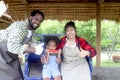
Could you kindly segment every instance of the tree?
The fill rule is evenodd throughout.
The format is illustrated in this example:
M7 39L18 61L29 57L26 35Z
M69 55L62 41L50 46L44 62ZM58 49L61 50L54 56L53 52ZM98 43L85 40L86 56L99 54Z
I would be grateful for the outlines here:
M96 21L94 20L90 20L92 21L85 21L87 22L83 21L75 21L77 28L77 32L78 36L80 36L86 39L89 43L90 44L95 47L95 43L96 37L95 39L96 35Z
M113 52L117 46L120 41L120 36L119 38L120 32L120 27L118 23L113 21L108 21L104 20L106 21L102 21L102 48L106 48L106 52L108 56L108 57L110 61L111 56L113 53Z

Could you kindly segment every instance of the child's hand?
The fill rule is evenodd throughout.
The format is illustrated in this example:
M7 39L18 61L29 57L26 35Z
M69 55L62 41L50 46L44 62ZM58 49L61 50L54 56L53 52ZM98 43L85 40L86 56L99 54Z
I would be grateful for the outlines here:
M47 58L46 59L47 55L42 55L40 59L41 59L41 63L44 64L48 63Z
M48 53L49 53L49 49L45 49L45 52Z
M61 49L59 49L59 54L58 52L59 56L61 53Z

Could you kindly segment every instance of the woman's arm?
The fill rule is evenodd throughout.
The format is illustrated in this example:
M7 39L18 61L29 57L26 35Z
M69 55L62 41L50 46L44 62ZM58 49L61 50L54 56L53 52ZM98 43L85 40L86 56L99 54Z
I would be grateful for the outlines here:
M90 53L89 56L93 58L96 54L96 50L89 44L88 43L85 39L81 38L79 38L80 43L80 47L84 50L88 51Z

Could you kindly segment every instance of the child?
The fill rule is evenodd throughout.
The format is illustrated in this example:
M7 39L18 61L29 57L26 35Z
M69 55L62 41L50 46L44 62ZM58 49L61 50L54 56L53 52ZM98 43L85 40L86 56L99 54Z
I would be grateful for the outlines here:
M57 46L57 44L56 40L53 39L49 39L47 42L46 51L45 49L46 55L45 59L46 61L46 62L43 66L42 77L43 75L43 80L50 80L51 76L55 79L53 80L61 80L61 76L59 70L59 65L57 64L60 64L61 60L61 50L56 50Z

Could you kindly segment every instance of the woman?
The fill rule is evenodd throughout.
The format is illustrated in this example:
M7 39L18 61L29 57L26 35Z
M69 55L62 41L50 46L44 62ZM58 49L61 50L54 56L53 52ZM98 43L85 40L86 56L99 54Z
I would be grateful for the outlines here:
M62 50L63 60L61 64L61 68L62 80L91 80L91 67L89 65L89 60L96 55L96 51L95 50L92 46L88 44L86 40L82 38L77 36L76 33L76 27L74 23L74 22L71 21L66 24L64 29L66 36L65 36L61 39L60 48L62 48Z

